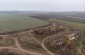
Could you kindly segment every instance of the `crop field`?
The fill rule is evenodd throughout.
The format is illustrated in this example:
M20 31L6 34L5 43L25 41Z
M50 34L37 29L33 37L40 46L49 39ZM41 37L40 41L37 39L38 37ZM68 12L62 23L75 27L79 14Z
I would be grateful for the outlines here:
M19 30L24 29L33 28L41 26L48 25L48 22L41 20L30 17L22 15L12 14L10 14L6 13L8 14L2 13L0 13L0 32L6 32L15 30Z
M68 26L69 26L80 29L85 29L85 24L83 23L73 22L60 19L48 19L51 21L56 23L61 24Z

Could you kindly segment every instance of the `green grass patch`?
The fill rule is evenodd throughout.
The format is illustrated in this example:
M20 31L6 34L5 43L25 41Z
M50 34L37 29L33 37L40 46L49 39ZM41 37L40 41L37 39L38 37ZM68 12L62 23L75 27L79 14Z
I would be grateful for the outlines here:
M81 29L85 29L85 24L81 23L68 21L59 19L53 18L55 19L49 19L50 21L60 24L71 26L77 28Z
M0 13L0 32L4 32L9 31L18 30L30 28L33 28L41 26L48 25L48 22L41 20L30 17L22 15L12 14L10 14Z

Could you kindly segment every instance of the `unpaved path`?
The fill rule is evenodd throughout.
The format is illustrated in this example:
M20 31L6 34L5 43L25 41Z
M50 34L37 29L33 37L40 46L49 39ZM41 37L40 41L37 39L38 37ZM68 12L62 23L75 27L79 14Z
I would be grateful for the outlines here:
M34 52L33 50L33 52L31 51L26 50L22 48L21 47L17 39L13 37L14 41L15 39L16 47L21 51L29 54L36 55L45 55L43 54Z
M50 51L45 47L43 43L42 43L33 36L31 32L34 30L30 30L29 33L29 35L35 39L39 44L47 53L51 55L56 55Z
M51 55L56 55L53 53L49 50L48 50L44 44L44 42L48 39L53 37L55 35L49 36L43 39L42 43L33 36L32 33L33 30L30 30L29 33L29 35L35 39L45 51ZM66 30L63 32L57 34L57 36L62 34L63 33L70 31L68 30L70 29L66 27Z
M66 27L66 30L63 32L61 32L57 34L44 38L42 42L42 45L44 48L48 53L52 53L54 55L56 54L54 54L50 51L46 48L45 44L44 44L47 39L54 38L52 37L56 35L57 36L61 35L61 34L69 31L69 28Z
M47 55L45 54L37 53L33 51L34 52L26 50L22 48L21 47L17 39L18 38L12 37L14 39L16 47L10 46L0 47L0 50L4 49L8 49L12 50L19 51L23 53L26 53L32 55Z
M40 53L36 52L23 49L20 45L20 43L19 43L17 38L13 37L10 38L14 38L13 39L15 42L15 46L17 47L10 46L0 47L0 51L2 49L7 49L19 51L29 54L34 55L48 55L44 53ZM32 37L42 46L42 44L35 38L31 35L31 31L33 30L30 30L29 33L31 36Z
M83 46L84 45L80 44L81 45L78 49L78 52L81 54L79 55L84 55L81 50Z
M35 55L47 55L43 53L44 54L34 52L33 50L33 52L28 50L23 49L20 45L20 43L19 43L17 38L13 37L12 37L15 41L16 47L9 47L11 46L7 47L9 46L5 47L0 47L0 49L8 49L20 51L28 54ZM51 36L47 37L43 39L42 43L33 36L31 32L34 30L30 30L29 33L29 35L35 39L36 41L36 43L37 41L39 45L50 55L56 55L53 53L49 50L48 50L44 44L44 42L48 39L53 37ZM59 35L63 33L68 31L69 29L67 27L65 31L58 34L56 35ZM48 27L49 27L49 26L48 25Z
M5 49L13 50L23 52L21 53L26 53L32 55L45 55L43 54L37 53L29 51L27 51L23 49L16 48L12 47L8 46L10 47L0 47L0 50Z
M54 38L52 37L56 35L52 35L53 36L50 36L46 38L43 39L42 44L43 48L49 53L52 53L51 55L56 55L53 53L49 50L47 48L45 45L45 42L47 39ZM62 34L63 32L58 34L55 36L58 36Z

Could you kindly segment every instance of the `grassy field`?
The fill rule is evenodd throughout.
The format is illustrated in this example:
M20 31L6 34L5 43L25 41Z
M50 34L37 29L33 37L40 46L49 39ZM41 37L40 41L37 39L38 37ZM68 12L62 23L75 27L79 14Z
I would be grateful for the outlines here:
M30 17L22 15L12 14L10 14L0 13L0 32L4 32L9 31L18 30L30 28L33 28L46 25L48 24L48 22L41 20Z
M68 21L59 19L53 18L55 19L49 19L50 21L60 24L71 26L77 28L81 29L85 29L85 24L81 23Z

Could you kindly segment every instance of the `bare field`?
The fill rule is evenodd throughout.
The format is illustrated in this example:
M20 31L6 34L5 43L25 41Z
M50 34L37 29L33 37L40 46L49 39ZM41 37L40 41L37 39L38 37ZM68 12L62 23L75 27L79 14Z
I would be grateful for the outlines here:
M38 52L44 52L44 50L39 44L33 37L29 35L29 32L22 32L24 33L20 33L18 36L18 40L22 48L26 49L27 50Z
M15 43L13 39L11 37L13 36L7 35L0 35L0 47L3 46L11 46Z
M0 55L28 55L26 54L19 51L8 49L4 49L0 50ZM31 54L27 54L29 55Z

